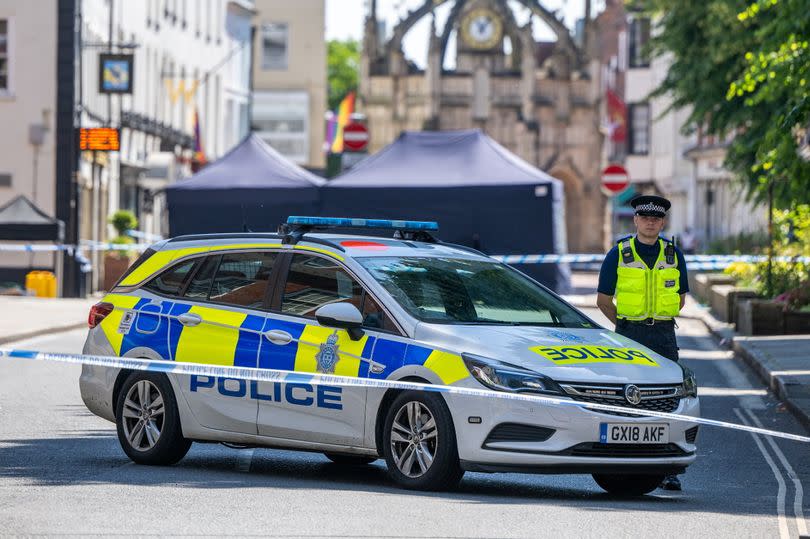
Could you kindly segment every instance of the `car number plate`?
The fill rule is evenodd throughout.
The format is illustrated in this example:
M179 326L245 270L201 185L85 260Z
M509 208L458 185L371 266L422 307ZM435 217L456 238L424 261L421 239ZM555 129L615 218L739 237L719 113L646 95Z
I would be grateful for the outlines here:
M616 423L600 423L600 442L609 444L613 443L630 444L660 444L669 442L669 424L664 424L650 423L638 424Z

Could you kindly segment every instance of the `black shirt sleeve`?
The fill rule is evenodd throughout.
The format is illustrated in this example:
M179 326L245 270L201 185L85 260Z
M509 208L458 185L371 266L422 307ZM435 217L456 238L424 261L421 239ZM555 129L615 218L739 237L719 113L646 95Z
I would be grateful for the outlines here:
M619 256L618 247L614 246L606 255L600 270L597 292L612 296L615 294L617 278L617 272Z

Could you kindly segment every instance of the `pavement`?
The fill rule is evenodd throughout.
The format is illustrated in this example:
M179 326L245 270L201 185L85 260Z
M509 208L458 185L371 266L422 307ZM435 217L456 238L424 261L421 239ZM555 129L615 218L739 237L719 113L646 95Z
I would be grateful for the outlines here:
M753 370L805 427L810 431L810 335L768 336L742 336L735 334L733 325L716 320L707 307L696 302L691 296L687 296L687 301L681 317L701 320L722 346L728 347ZM10 297L0 296L0 345L37 336L86 326L89 309L96 302L96 298L76 299L21 297ZM591 273L580 273L573 276L573 293L565 296L566 300L579 308L593 308L596 304L596 275Z
M23 296L0 296L0 345L11 342L30 338L46 334L86 327L90 308L97 300L96 298L82 299L50 298L42 298Z

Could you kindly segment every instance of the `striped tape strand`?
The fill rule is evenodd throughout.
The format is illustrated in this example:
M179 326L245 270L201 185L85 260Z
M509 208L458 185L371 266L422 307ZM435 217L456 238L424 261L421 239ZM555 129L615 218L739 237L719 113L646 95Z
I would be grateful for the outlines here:
M810 437L741 424L685 415L578 401L556 397L500 392L490 390L374 379L358 378L316 373L304 373L280 370L222 366L120 357L40 352L28 350L0 348L0 357L92 365L116 368L177 374L210 376L269 382L304 382L316 385L320 384L377 389L394 389L419 390L458 395L519 401L558 406L573 406L587 409L627 413L637 416L652 417L693 423L748 432L806 443L810 443Z

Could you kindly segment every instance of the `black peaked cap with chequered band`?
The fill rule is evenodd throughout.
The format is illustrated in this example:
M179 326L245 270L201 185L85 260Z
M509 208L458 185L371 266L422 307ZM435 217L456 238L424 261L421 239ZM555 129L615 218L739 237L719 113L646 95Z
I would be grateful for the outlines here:
M652 195L638 195L631 200L630 204L634 209L636 215L659 217L665 217L667 212L671 206L671 202L663 197Z

